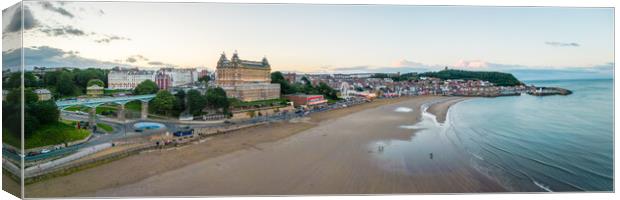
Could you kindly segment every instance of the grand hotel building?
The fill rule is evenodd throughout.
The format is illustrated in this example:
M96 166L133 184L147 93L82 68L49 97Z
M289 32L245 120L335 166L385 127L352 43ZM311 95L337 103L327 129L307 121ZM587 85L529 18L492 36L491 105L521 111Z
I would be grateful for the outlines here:
M223 52L216 66L216 84L220 87L225 90L228 97L236 98L242 101L255 101L260 100L275 99L280 97L280 85L271 83L271 69L266 57L260 61L240 60L236 51L230 59L230 61Z

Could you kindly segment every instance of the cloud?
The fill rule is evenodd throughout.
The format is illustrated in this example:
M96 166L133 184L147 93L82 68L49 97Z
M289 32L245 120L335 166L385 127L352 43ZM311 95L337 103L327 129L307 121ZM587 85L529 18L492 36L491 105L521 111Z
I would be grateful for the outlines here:
M152 61L147 63L149 65L161 67L179 67L178 65L170 64L171 63L166 63L158 61Z
M9 33L21 31L22 26L22 9L18 8L17 8L12 16L7 27L3 30L5 33ZM38 21L35 19L30 10L27 6L23 6L23 25L24 30L28 30L33 28L38 25Z
M141 55L135 55L128 57L125 61L130 63L134 63L140 61L148 61L149 59Z
M393 66L400 67L427 67L429 66L422 63L412 61L404 59L398 61L394 63L393 62Z
M50 11L55 12L59 14L73 19L74 15L65 9L59 6L60 7L55 7L51 2L43 1L40 2L40 3L43 8ZM63 5L65 4L60 4Z
M105 38L95 40L95 42L100 43L110 43L111 41L118 40L126 40L128 41L132 39L124 37L112 35L108 35L106 36L105 37Z
M89 67L106 68L117 66L133 67L130 65L125 65L118 63L111 62L88 58L81 57L78 51L68 51L48 46L33 46L33 47L24 47L24 65L28 70L33 68L34 66L53 67L70 67L85 68ZM19 69L21 58L21 48L4 51L2 53L3 68Z
M89 35L82 30L75 28L74 27L69 25L70 26L62 26L58 28L53 28L49 27L41 28L40 31L48 35L49 36L65 36L69 35L76 36L80 36Z
M556 47L579 47L580 45L580 44L573 42L569 43L559 42L548 42L550 41L544 43L547 45L548 45Z
M140 65L138 61L148 61L149 59L141 55L135 55L128 57L135 59L137 62L122 64L123 60L115 60L114 62L82 57L78 51L65 50L48 46L32 46L23 48L24 60L24 65L27 70L32 70L34 66L49 67L53 68L60 67L91 68L89 67L102 68L111 68L116 66L125 67L151 67L144 65ZM21 48L13 49L2 52L2 59L3 69L11 69L11 71L16 71L20 68L21 62ZM147 63L150 65L177 67L179 66L176 65L155 61Z
M485 68L489 66L489 65L486 61L478 60L459 60L454 66L454 67L461 68Z
M70 25L57 27L52 27L44 24L35 19L30 10L28 6L24 6L23 18L24 20L24 30L29 30L39 26L39 28L35 29L49 36L82 36L91 35L80 29L74 27ZM5 33L9 33L16 32L20 31L21 27L21 16L22 14L21 9L18 8L13 15L8 24L3 31ZM64 9L60 7L55 7L49 2L41 1L43 2L39 2L43 7L44 9L51 10L58 12L66 16L73 18L73 15Z

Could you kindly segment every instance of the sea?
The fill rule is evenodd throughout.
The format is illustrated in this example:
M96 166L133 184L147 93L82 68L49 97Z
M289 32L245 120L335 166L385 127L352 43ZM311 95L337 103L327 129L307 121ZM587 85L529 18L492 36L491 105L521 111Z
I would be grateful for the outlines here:
M439 130L443 136L458 148L470 165L487 176L491 177L511 191L539 192L582 191L613 191L613 160L614 126L613 79L600 79L596 80L560 80L526 81L528 85L561 87L572 90L573 94L566 96L533 96L527 95L491 98L473 98L456 104L450 108L446 121Z

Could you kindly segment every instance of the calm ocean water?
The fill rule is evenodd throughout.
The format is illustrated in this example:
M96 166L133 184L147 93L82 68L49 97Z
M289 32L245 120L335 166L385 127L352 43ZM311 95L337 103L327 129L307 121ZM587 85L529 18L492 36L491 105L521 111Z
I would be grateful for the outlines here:
M447 122L441 130L448 140L463 152L466 160L478 170L496 179L506 187L515 191L613 191L613 79L603 80L530 81L526 83L544 86L556 86L572 90L574 94L567 96L553 96L539 97L527 95L495 98L476 98L459 103L450 109Z

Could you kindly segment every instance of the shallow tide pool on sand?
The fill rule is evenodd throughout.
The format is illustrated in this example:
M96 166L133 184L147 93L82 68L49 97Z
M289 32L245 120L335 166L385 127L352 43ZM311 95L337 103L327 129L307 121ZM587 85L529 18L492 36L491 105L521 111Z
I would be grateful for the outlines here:
M406 107L399 107L397 108L393 111L398 112L404 113L411 112L413 111L413 109Z
M394 169L394 166L388 164L383 166L386 170L399 171L413 176L437 173L438 174L445 173L446 171L461 168L467 168L467 166L463 167L465 163L459 158L459 154L456 150L443 135L438 133L445 132L445 126L437 122L436 118L433 114L426 112L430 103L421 106L422 116L420 122L413 124L408 124L400 125L399 128L404 129L410 129L412 133L411 139L406 141L400 140L382 140L370 144L372 148L380 150L376 157L384 163L389 163L395 160L400 160L405 165L405 169Z

